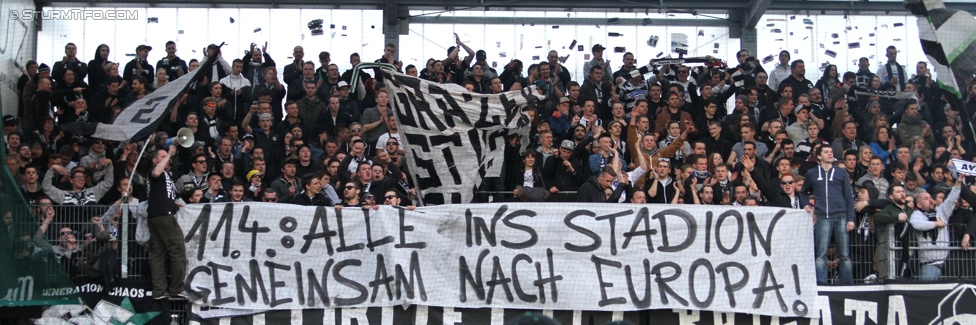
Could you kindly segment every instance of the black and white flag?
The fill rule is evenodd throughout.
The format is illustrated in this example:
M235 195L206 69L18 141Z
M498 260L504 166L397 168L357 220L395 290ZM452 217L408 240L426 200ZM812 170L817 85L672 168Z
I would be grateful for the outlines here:
M197 76L203 76L210 73L206 72L199 74L203 70L209 70L202 67L210 67L209 63L214 58L208 58L201 68L190 72L134 102L119 113L111 124L101 123L77 122L65 125L62 129L76 134L89 136L102 139L117 141L140 140L155 132L165 113L199 80Z
M854 95L863 96L877 96L881 98L906 99L911 99L918 100L916 92L912 91L908 92L892 90L881 91L879 90L857 90Z
M506 137L513 132L521 134L526 140L531 122L528 115L522 110L539 100L535 86L496 95L471 93L456 85L439 84L379 68L382 74L405 146L409 170L424 204L470 203L474 196L474 192L484 177L496 177L500 175L504 154Z
M905 1L907 8L914 14L918 16L917 23L919 30L919 37L923 51L937 74L940 88L952 95L949 99L953 106L961 105L960 99L976 70L976 39L972 34L976 24L972 15L963 10L947 9L941 0Z

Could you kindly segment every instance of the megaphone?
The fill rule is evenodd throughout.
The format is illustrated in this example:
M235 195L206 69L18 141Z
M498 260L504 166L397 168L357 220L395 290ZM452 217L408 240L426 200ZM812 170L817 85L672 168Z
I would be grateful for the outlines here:
M194 135L190 129L185 127L180 129L179 129L175 137L166 140L165 145L167 147L171 146L174 142L178 145L185 148L190 148L193 144L195 140Z

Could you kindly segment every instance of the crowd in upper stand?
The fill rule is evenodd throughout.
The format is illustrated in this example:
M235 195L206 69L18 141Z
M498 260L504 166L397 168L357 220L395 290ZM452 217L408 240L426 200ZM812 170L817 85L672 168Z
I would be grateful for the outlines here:
M973 161L974 132L969 122L976 107L976 83L966 86L964 107L948 106L925 61L909 67L898 61L898 49L887 48L887 61L874 68L867 58L860 59L857 71L840 71L836 65L826 65L819 80L806 79L807 63L782 50L776 67L768 71L746 50L728 63L708 56L698 64L653 66L645 74L633 53L622 54L622 66L611 66L602 46L593 44L584 79L575 81L555 50L544 61L525 64L516 58L497 70L488 64L485 50L474 51L456 36L444 59L433 58L418 67L395 60L396 46L388 43L377 62L392 64L408 75L439 83L461 85L472 93L495 94L537 85L542 100L525 109L533 119L528 148L513 134L507 141L502 176L485 179L477 190L476 202L515 201L620 202L808 208L820 219L816 236L830 242L831 226L855 234L887 224L911 225L922 235L946 230L945 223L970 224L974 195L952 177L950 158ZM341 73L328 52L317 53L317 61L309 60L299 45L282 67L265 48L252 44L243 58L224 58L213 44L205 52L218 58L208 72L171 110L149 141L148 156L184 127L194 133L195 144L175 154L170 172L180 194L187 203L256 201L325 206L415 205L417 192L408 176L403 143L382 81L363 70L354 82L352 69ZM73 43L66 44L62 60L52 63L25 62L18 88L21 96L17 116L3 116L8 166L30 204L110 205L119 203L124 184L131 183L134 197L145 200L146 166L135 166L142 143L108 141L63 131L60 127L77 121L110 123L128 105L201 66L198 59L185 60L177 56L177 43L167 42L164 56L153 65L148 60L153 47L141 44L130 62L108 62L110 47L101 44L86 64ZM839 250L840 280L849 283L848 252ZM871 95L869 91L892 91L915 95L913 100ZM827 245L817 241L818 281L821 261L827 265ZM976 226L951 236L967 243ZM347 56L353 68L362 61L359 53ZM943 221L935 211L952 204Z

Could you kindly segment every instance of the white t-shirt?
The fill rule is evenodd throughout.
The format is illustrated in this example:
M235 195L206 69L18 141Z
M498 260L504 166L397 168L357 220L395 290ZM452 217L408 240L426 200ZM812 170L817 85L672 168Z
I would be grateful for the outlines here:
M374 147L378 150L385 149L387 141L391 138L396 139L401 149L404 147L401 137L399 133L393 134L387 132L379 136L378 140Z

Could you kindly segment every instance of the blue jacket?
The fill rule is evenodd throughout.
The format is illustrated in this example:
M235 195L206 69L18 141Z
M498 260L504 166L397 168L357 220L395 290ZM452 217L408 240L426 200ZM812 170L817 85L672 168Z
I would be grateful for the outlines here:
M550 127L555 139L562 139L566 134L572 127L572 122L569 115L561 115L557 118L555 115L549 116Z
M854 202L850 177L847 170L835 167L825 171L822 166L818 166L807 171L803 186L799 192L814 196L814 206L816 215L818 219L825 218L846 218L848 222L855 222Z

